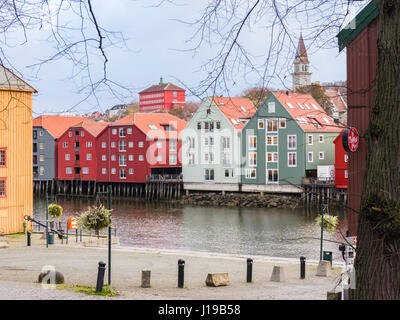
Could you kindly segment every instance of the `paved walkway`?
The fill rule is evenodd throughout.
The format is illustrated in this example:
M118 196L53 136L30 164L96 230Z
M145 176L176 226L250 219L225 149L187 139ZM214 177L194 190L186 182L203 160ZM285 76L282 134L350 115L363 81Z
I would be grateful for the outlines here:
M46 248L44 242L35 234L32 246L26 247L26 237L9 239L9 248L0 249L0 299L175 299L218 299L222 300L231 299L235 300L258 299L326 299L326 292L334 286L334 280L342 270L342 266L335 265L329 277L316 277L316 261L307 261L306 280L299 280L299 261L294 259L274 258L253 256L253 283L246 283L246 256L197 252L136 248L112 247L112 284L121 294L116 297L105 297L88 295L62 290L43 289L36 281L44 265L51 265L64 274L66 285L76 284L92 286L96 285L98 261L107 261L107 248L88 248L76 246L72 240L68 246L57 243ZM229 272L230 286L212 288L205 285L206 274L215 272ZM185 289L177 288L177 261L182 258L185 260ZM269 281L274 265L284 266L286 282L277 283ZM141 270L151 270L151 288L141 288ZM106 271L105 283L108 281Z

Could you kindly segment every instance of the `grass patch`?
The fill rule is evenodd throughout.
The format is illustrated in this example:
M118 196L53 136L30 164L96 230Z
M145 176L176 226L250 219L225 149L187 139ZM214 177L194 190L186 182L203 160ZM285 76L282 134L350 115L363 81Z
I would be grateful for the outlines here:
M113 296L118 296L120 293L114 288L116 287L109 287L108 285L104 285L101 292L96 292L96 288L95 287L79 285L57 285L56 288L61 290L64 289L74 291L80 293L84 293L92 295L108 296L112 297Z
M19 237L26 236L26 233L22 232L18 233L12 234L6 236L6 237L11 238L15 238Z

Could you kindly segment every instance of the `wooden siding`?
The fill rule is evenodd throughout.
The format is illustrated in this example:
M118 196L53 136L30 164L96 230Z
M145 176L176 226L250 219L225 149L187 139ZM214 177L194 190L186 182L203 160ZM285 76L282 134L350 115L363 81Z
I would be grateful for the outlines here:
M356 128L362 138L368 127L374 92L374 85L377 57L377 37L378 19L376 19L361 32L347 47L347 74L348 96L348 125ZM349 153L349 162L348 201L348 205L355 210L360 210L362 188L366 161L366 143L365 139L361 138L359 148L355 153ZM350 209L348 211L348 219L350 235L355 235L357 230L357 225L358 215Z
M33 207L33 185L32 162L32 92L28 92L20 90L14 91L0 89L0 148L7 148L6 161L6 167L0 168L0 177L6 177L6 197L0 198L0 233L7 234L23 231L24 215L32 215Z

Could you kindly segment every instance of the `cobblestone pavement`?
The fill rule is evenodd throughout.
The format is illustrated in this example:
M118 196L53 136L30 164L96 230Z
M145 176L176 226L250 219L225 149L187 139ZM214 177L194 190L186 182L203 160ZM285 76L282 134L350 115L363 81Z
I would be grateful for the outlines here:
M144 299L203 299L208 300L217 299L221 300L230 299L236 300L257 299L287 299L291 300L312 299L325 300L327 291L333 288L335 280L342 270L342 265L335 265L328 277L319 277L315 276L317 266L315 261L307 261L306 280L299 280L299 261L294 259L272 258L253 255L253 283L246 283L246 256L210 253L151 249L114 247L112 251L112 284L121 295L114 297L95 296L63 290L43 289L37 280L43 266L52 265L65 276L65 285L81 285L96 286L98 261L107 261L107 248L88 248L55 244L46 248L45 244L36 239L30 248L23 242L10 240L8 248L0 249L0 299ZM228 272L231 285L223 287L206 287L205 282L207 273ZM177 288L177 261L182 257L185 261L185 289ZM283 266L285 274L285 281L280 283L269 281L274 265ZM151 288L141 288L141 270L151 270ZM106 271L105 284L108 276Z

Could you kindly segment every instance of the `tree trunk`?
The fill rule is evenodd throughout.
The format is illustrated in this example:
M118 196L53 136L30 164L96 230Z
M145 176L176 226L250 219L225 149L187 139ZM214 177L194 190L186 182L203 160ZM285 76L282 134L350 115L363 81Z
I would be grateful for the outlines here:
M357 250L355 266L356 270L356 288L355 299L400 299L400 155L400 83L399 79L400 71L400 2L391 0L378 0L379 14L379 26L377 46L378 50L374 97L369 126L366 134L367 150L367 158L357 236Z

